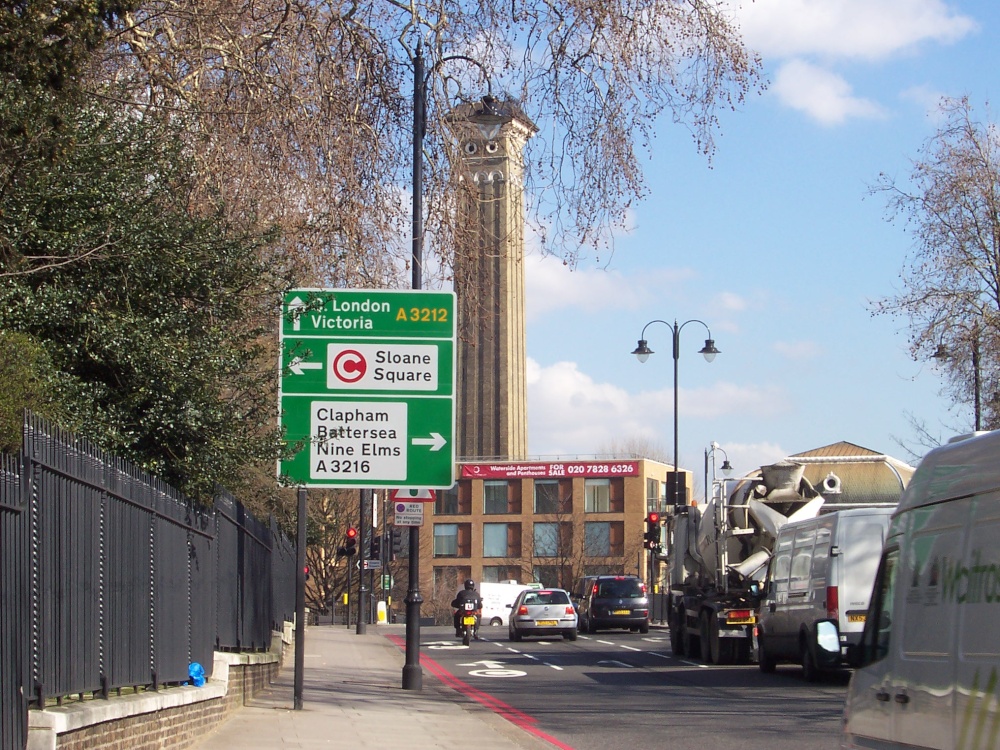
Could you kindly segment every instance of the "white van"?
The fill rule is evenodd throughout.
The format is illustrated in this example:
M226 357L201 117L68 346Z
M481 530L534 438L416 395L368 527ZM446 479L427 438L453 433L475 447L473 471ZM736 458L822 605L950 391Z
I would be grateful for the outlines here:
M936 750L993 750L1000 746L1000 430L957 440L930 452L919 465L892 518L861 642L849 650L851 665L856 667L849 686L844 715L843 748L932 748ZM830 620L817 628L817 653L832 655L836 648L836 628Z
M801 664L806 681L817 680L820 670L813 654L813 634L817 621L829 618L837 621L842 655L846 658L847 645L860 641L872 589L893 507L847 509L784 525L778 533L768 571L757 629L757 651L759 668L764 672L773 672L777 663L786 662ZM827 658L824 665L833 666Z
M482 625L501 626L507 626L511 610L511 606L519 593L526 589L542 589L541 583L521 584L514 580L498 582L481 582L479 589L483 602L481 621Z

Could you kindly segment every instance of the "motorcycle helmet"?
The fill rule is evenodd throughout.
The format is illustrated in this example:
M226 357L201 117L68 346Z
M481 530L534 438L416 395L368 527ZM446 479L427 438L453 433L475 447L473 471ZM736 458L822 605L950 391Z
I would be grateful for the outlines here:
M465 590L474 590L475 586L474 580L470 578L464 582L464 586Z

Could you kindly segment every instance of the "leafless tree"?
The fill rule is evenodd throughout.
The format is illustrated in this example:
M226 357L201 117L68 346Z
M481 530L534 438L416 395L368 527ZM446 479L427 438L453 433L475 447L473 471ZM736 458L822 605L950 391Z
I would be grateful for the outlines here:
M894 296L876 302L874 312L904 317L910 329L910 352L915 360L936 358L946 381L945 392L955 403L972 404L974 426L983 428L1000 427L1000 354L997 325L1000 320L1000 134L995 123L976 121L968 97L942 100L943 124L924 146L906 184L884 174L872 190L886 194L891 217L901 217L914 235L914 249L901 275L902 289Z
M759 59L745 48L730 16L719 0L603 0L429 3L386 0L341 3L280 0L150 0L133 13L108 47L96 71L95 85L112 80L126 88L131 104L190 121L191 145L200 162L204 202L227 207L233 220L281 227L282 237L273 261L296 270L302 279L325 285L399 285L410 247L408 194L412 163L412 61L419 43L427 60L426 230L445 276L458 236L448 114L461 102L476 101L486 93L515 102L541 129L530 144L526 167L531 216L548 249L573 261L582 248L606 248L613 227L624 223L628 207L646 192L640 161L650 151L663 119L685 125L700 151L713 153L720 109L738 106L747 94L761 88Z

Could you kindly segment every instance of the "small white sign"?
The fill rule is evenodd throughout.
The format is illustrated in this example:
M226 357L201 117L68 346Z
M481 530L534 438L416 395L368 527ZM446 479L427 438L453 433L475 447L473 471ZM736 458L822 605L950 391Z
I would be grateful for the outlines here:
M422 502L410 502L396 501L394 505L395 516L394 521L394 525L399 526L423 526L424 510L425 504Z

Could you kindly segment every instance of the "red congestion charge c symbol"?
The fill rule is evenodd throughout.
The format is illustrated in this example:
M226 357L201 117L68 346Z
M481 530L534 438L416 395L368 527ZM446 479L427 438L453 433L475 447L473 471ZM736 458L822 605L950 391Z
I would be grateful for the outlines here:
M355 350L342 350L335 358L333 364L333 371L335 376L340 380L346 383L355 383L365 376L367 368L367 364L365 359L362 354Z

